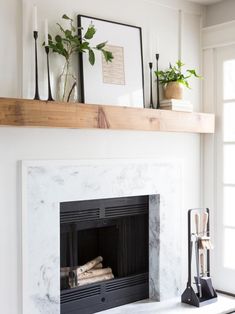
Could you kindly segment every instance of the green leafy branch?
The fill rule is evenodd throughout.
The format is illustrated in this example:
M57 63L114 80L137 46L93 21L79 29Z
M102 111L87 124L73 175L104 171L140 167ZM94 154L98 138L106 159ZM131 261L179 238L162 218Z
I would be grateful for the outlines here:
M78 28L75 27L73 19L72 19L65 14L61 17L69 22L70 28L68 29L63 28L61 24L57 23L57 25L60 31L60 34L58 34L53 38L49 33L48 38L49 48L55 53L62 55L68 63L70 58L74 53L89 53L89 61L92 66L95 62L95 50L100 51L103 55L106 61L107 62L111 62L113 58L112 53L105 48L108 41L97 44L95 47L91 47L90 42L93 38L96 33L96 30L93 24L90 25L83 36L78 35L77 32ZM80 28L81 30L84 28Z
M169 69L168 69L164 71L155 71L155 75L159 78L159 82L164 85L170 82L178 82L182 84L188 88L190 88L188 81L192 76L198 78L202 78L201 76L197 74L195 69L187 69L184 74L182 71L182 67L186 66L179 59L173 67L170 63L169 65Z

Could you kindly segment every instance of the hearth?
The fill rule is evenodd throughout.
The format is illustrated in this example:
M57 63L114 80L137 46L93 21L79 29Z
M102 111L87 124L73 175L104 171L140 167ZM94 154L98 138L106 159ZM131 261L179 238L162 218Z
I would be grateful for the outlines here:
M61 314L73 314L77 313L88 314L147 298L149 297L149 196L135 196L129 197L67 202L60 203L60 255L61 277ZM77 267L85 264L85 268Z

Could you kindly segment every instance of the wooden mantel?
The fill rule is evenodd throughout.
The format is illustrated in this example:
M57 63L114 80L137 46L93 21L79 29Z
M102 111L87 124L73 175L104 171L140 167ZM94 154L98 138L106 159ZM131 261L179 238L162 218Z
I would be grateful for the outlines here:
M132 130L152 131L175 132L210 133L214 133L215 118L213 114L201 113L192 113L163 110L146 109L115 106L95 105L76 103L77 104L69 103L38 101L21 99L7 98L0 98L0 125L4 126L33 127L48 127L69 128L92 129Z

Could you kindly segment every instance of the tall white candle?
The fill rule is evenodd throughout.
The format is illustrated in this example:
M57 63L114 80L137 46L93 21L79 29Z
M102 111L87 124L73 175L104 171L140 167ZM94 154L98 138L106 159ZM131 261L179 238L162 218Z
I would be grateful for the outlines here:
M149 46L149 52L148 56L149 54L149 58L148 62L152 62L153 60L152 61L153 47L151 38L151 34L150 30L148 34Z
M46 18L45 23L45 46L46 46L50 45L48 43L48 21Z
M34 31L38 31L38 27L37 12L37 7L38 6L34 5L34 15L33 13L34 17Z
M159 37L157 37L156 42L156 49L155 53L158 53L159 51Z

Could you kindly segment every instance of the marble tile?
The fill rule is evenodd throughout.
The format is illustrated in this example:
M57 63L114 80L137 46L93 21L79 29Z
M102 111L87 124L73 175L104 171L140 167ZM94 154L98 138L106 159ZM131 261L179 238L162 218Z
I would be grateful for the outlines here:
M60 314L60 282L59 277L60 271L59 263L60 259L59 246L59 210L60 202L116 197L143 195L151 195L150 202L150 297L155 300L164 300L178 295L180 287L181 251L180 242L181 218L180 220L182 192L182 165L178 162L166 162L151 160L79 160L75 161L22 161L22 170L23 256L23 314Z
M149 297L154 300L159 301L160 299L160 274L159 276L160 268L160 262L159 264L160 258L160 195L151 195L149 201Z
M181 303L179 298L176 298L169 300L161 302L154 302L150 300L145 300L138 302L126 305L105 311L99 312L99 314L223 314L230 313L235 310L235 298L227 296L220 294L222 295L218 295L218 302L198 308L185 304Z

